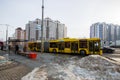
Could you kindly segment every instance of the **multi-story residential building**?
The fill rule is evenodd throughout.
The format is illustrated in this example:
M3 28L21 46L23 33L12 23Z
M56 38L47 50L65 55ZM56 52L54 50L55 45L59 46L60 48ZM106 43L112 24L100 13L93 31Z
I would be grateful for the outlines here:
M90 37L93 38L93 37L100 38L102 42L102 46L108 46L109 45L113 42L114 43L118 40L120 40L120 26L118 25L109 24L103 23L94 23L96 24L92 24L92 26L90 28Z
M15 39L23 39L24 41L24 30L22 28L18 27L15 31Z
M25 38L25 30L24 30L20 27L19 27L15 29L15 34L14 32L13 36L8 38L8 43L12 48L13 50L13 48L17 43L19 45L20 49L21 50L22 50L22 46L24 46L24 41L26 41Z
M44 40L47 40L58 39L67 37L67 27L63 24L58 21L55 21L49 18L45 18L43 22L43 36ZM29 21L26 25L26 39L32 41L37 40L41 40L41 19L37 19L34 21Z

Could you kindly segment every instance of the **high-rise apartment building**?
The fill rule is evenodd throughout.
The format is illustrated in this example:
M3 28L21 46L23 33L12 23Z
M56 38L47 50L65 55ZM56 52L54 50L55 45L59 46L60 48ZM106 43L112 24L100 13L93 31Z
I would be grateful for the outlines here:
M100 38L102 42L102 46L107 46L111 44L111 43L116 41L119 40L120 40L120 26L118 25L109 24L103 23L94 23L96 24L92 24L90 27L90 37L93 38L93 37Z
M63 38L67 37L67 26L66 28L65 24L63 24L58 21L53 21L53 20L49 18L45 18L43 22L43 26L44 24L43 29L43 36L44 40L50 40ZM29 21L26 25L26 39L31 41L40 40L41 40L41 19L37 19L34 21Z

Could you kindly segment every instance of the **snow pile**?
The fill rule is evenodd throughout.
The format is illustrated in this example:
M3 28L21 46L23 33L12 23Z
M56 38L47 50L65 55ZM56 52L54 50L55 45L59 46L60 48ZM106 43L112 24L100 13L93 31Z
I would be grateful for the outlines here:
M120 78L120 64L113 61L104 57L97 55L91 55L86 57L85 57L81 59L70 58L69 60L64 62L64 64L60 65L61 64L53 63L47 64L35 69L30 73L22 78L22 80L119 80Z
M57 64L53 64L52 63L42 66L39 68L34 69L33 72L29 73L28 75L23 77L22 80L83 80L81 79L76 77L75 74L74 74L66 68L64 68L61 66Z
M88 56L84 58L82 58L82 59L78 61L78 65L82 68L85 68L89 70L95 70L104 71L108 69L113 69L114 72L117 72L115 71L119 72L120 70L120 64L109 59L98 55L92 55Z
M83 58L80 60L79 59L77 66L78 64L79 68L82 68L88 71L89 74L91 74L91 77L94 76L95 80L99 79L102 80L100 79L105 80L119 80L120 78L120 64L104 57L97 55L90 55L90 56Z
M8 55L3 55L5 56L0 56L0 66L6 65L11 63L11 61L8 61Z
M5 57L1 56L0 57L0 61L3 60L5 60Z

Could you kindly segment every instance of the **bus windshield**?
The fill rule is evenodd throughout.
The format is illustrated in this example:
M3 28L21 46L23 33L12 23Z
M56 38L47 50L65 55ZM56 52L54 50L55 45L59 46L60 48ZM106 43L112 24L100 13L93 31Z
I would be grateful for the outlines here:
M89 50L92 51L99 51L100 49L100 41L89 41Z
M99 45L100 45L98 41L96 41L94 42L95 50L95 51L99 51Z

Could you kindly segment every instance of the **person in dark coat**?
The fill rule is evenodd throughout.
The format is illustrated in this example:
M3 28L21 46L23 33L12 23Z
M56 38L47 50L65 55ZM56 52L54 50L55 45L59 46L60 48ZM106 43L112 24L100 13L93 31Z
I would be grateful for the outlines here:
M25 43L23 50L25 53L27 50L27 45Z
M19 46L17 45L15 45L15 54L17 54L19 50Z
M1 49L2 51L4 46L2 44Z
M9 53L10 54L11 47L12 46L8 45Z

